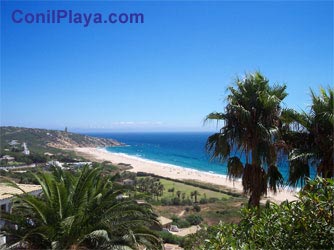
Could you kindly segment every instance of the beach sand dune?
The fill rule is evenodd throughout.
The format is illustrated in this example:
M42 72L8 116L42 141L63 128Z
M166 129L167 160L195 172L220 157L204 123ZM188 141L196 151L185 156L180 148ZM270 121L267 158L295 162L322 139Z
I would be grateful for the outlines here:
M128 171L135 172L144 172L174 179L185 180L194 180L223 186L234 192L242 193L242 185L240 180L231 181L226 176L222 175L199 171L188 168L185 168L173 165L161 163L123 154L109 152L105 149L86 147L73 148L74 151L83 156L92 160L100 162L105 161L109 161L115 164L130 164L133 168ZM279 203L286 200L291 201L296 199L296 191L289 189L282 189L275 194L272 192L268 191L267 197L262 198L264 201L268 199L274 202Z

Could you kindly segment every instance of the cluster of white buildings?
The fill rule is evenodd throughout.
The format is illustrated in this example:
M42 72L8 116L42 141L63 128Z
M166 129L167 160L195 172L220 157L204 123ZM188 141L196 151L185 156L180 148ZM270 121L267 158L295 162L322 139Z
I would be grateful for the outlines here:
M9 155L5 155L1 157L0 160L1 161L5 162L7 164L15 161L15 158ZM23 149L22 153L25 155L30 155L30 151L27 146L26 142L23 142L21 145ZM13 140L7 144L13 149L17 149L18 145L20 145L20 144L17 140ZM5 149L5 151L9 151L9 149Z
M30 153L29 149L28 148L26 142L24 142L20 145L24 148L23 149L22 153L26 155L29 155ZM9 145L12 147L10 148L16 149L20 143L16 140L11 140L13 141L9 142Z

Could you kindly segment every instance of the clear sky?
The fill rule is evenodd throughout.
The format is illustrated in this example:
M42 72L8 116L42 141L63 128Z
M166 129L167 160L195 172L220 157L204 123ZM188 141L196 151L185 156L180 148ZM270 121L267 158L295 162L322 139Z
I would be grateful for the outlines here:
M310 102L309 88L317 90L320 86L333 86L333 1L272 1L268 2L236 1L156 1L60 2L23 2L1 1L1 125L64 129L66 125L70 130L149 131L202 131L215 129L214 125L203 126L203 119L210 112L223 110L226 87L239 75L259 70L273 83L286 83L289 96L285 99L284 106L304 110ZM144 13L144 24L91 24L84 28L82 24L71 24L65 21L58 24L14 23L11 16L14 10L20 10L24 13L44 13L48 10L70 10L81 13Z

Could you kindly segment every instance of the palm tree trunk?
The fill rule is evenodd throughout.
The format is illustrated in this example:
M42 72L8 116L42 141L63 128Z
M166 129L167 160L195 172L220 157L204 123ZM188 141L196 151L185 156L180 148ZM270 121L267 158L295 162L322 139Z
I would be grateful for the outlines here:
M256 143L254 147L253 145L252 155L252 159L251 176L250 175L252 185L251 194L248 203L249 206L254 207L259 207L263 184L263 175L261 167L258 165L257 150Z
M248 206L251 207L259 207L260 201L260 196L255 193L256 192L253 192L250 197L248 202Z
M257 165L252 165L252 175L251 177L253 185L248 203L249 206L252 207L258 207L260 203L261 193L261 186L263 185L261 175L260 167Z

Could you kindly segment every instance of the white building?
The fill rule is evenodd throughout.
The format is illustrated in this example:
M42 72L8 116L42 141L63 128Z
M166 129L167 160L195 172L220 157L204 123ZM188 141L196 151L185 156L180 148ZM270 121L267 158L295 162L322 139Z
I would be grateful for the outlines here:
M52 167L50 166L56 167L63 168L63 163L60 162L55 160L50 160L52 161L47 162L47 167Z
M24 149L22 153L26 155L30 155L30 152L25 142L22 144L22 146Z
M15 161L15 158L11 156L7 155L5 155L1 158L0 159L2 161L6 161L6 163Z
M17 140L11 140L13 141L9 142L9 145L12 146L16 146L20 144Z

